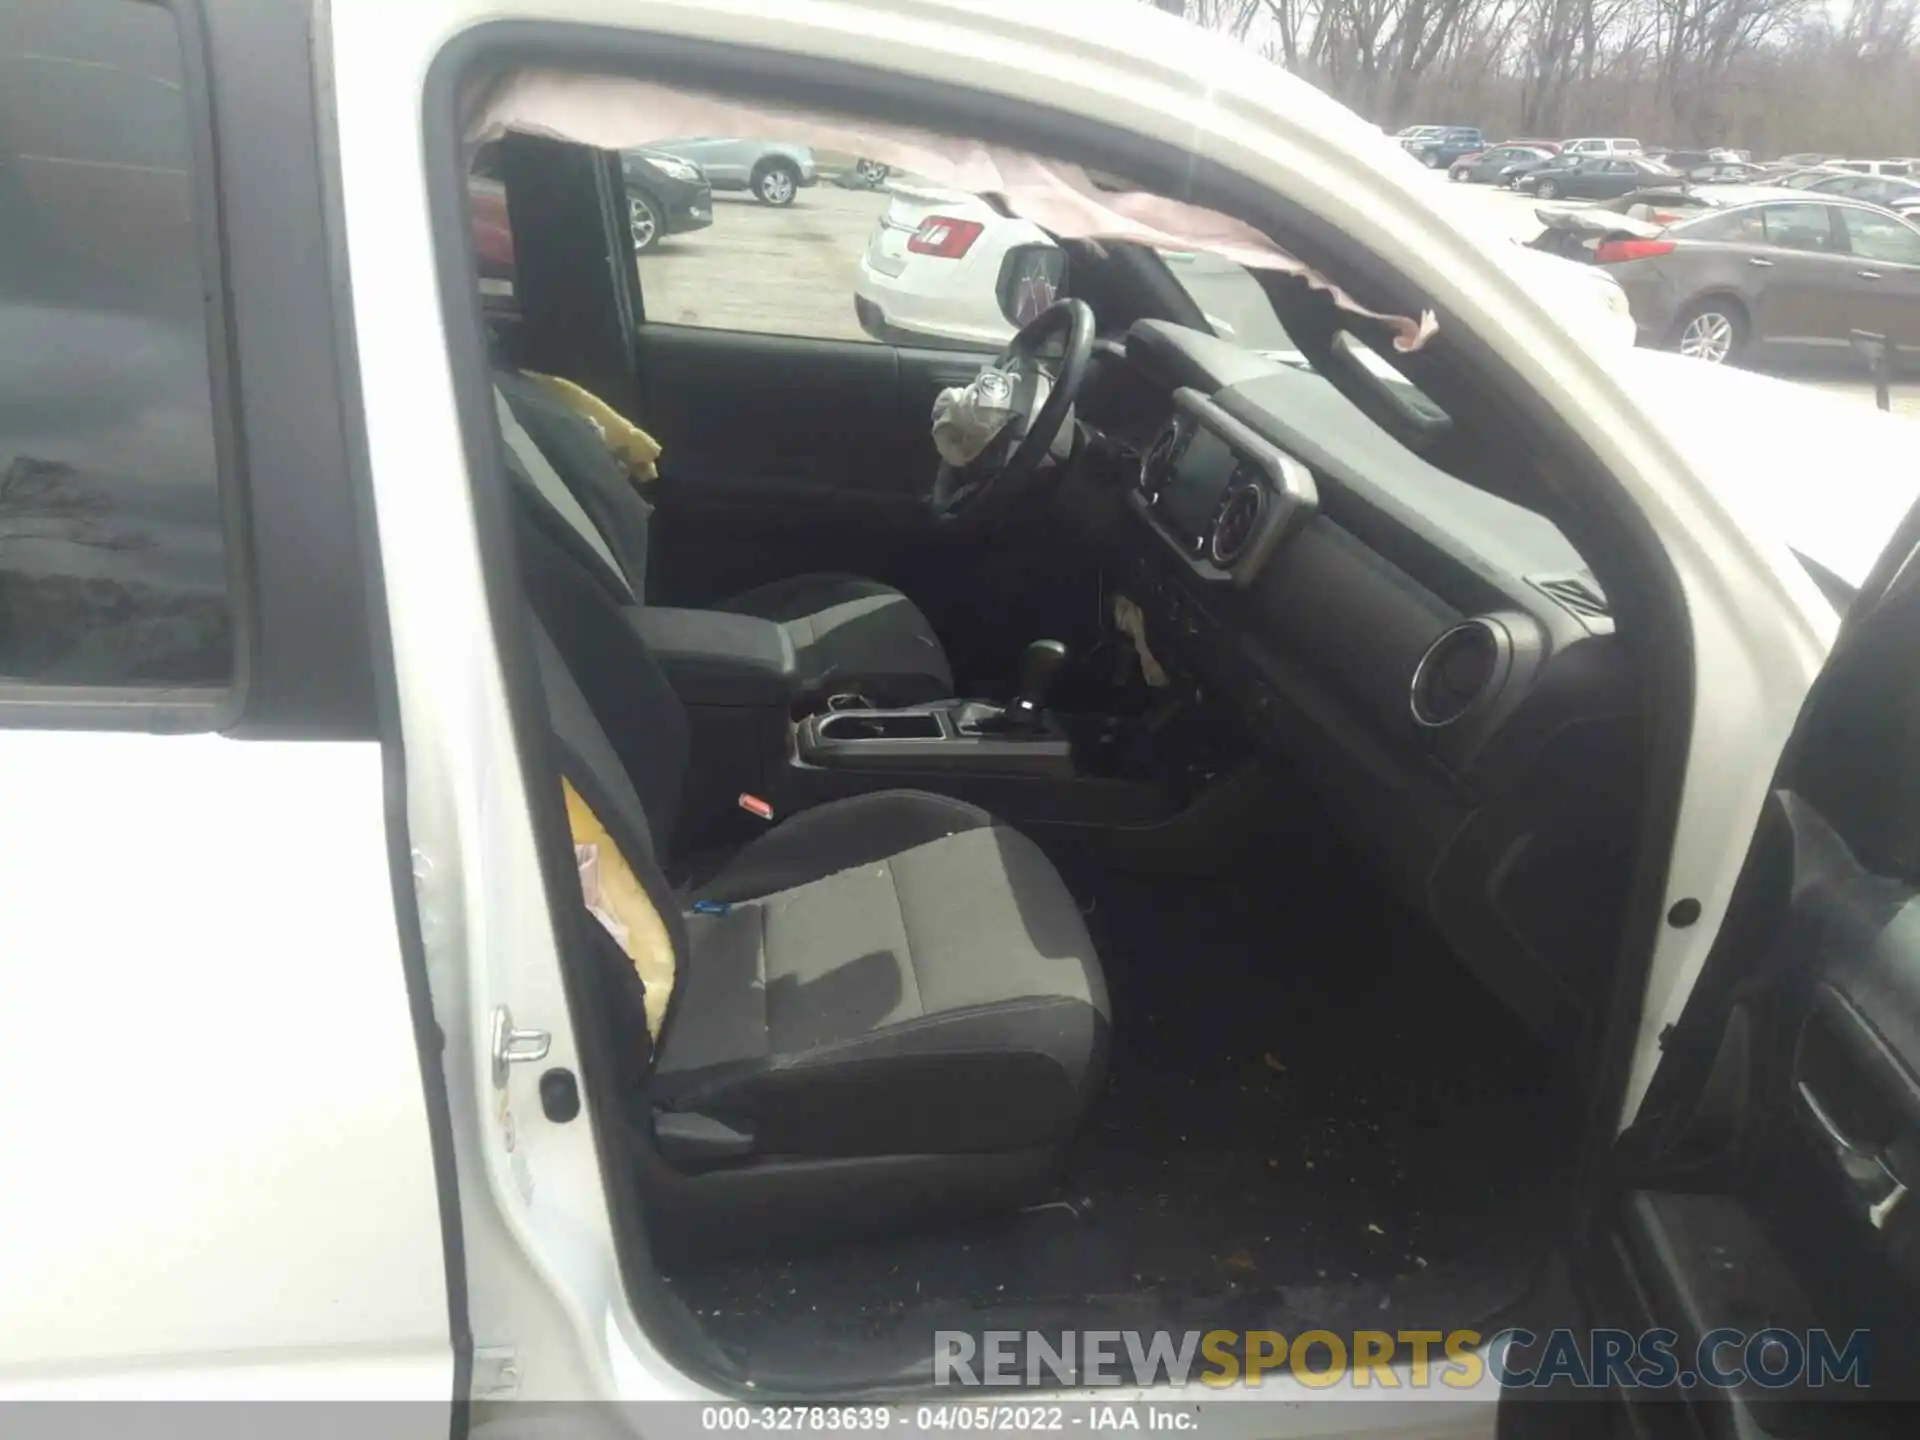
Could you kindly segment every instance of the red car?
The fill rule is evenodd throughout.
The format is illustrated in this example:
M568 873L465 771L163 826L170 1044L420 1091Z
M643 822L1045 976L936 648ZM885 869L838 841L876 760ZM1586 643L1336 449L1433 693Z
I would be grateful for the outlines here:
M472 176L468 183L472 233L482 280L511 280L514 272L514 246L503 185L499 181Z

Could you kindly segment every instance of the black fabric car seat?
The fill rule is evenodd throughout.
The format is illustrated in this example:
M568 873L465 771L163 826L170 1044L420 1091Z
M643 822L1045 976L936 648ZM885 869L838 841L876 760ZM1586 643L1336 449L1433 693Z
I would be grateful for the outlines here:
M640 1178L652 1221L684 1238L736 1241L896 1224L952 1210L1022 1204L1042 1191L1103 1081L1109 1010L1102 970L1077 905L1056 870L1033 842L976 807L930 793L883 790L800 812L745 846L695 890L676 894L665 880L676 767L684 759L686 726L670 687L646 677L645 656L615 723L639 723L661 753L642 775L629 775L553 638L531 623L562 778L585 798L668 923L676 978L656 1043L648 1041L643 998L631 963L584 908L577 928L590 936L610 1014L629 1062L621 1096L644 1158Z
M706 608L764 620L784 631L793 649L802 695L817 698L840 692L857 693L882 706L903 706L947 698L954 693L949 660L925 615L898 590L864 577L836 572L793 576L728 598ZM497 369L494 384L514 422L530 443L516 458L531 471L545 467L573 499L569 522L584 522L594 533L588 544L615 570L633 605L645 603L650 508L591 423L521 374Z

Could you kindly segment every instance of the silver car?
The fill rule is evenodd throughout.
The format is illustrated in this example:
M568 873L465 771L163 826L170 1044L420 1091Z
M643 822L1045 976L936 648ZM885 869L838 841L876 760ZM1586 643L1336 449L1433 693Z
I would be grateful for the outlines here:
M779 207L790 205L801 188L815 185L819 176L812 148L802 144L754 138L696 137L652 142L646 148L682 158L700 166L714 191L749 191L762 203Z

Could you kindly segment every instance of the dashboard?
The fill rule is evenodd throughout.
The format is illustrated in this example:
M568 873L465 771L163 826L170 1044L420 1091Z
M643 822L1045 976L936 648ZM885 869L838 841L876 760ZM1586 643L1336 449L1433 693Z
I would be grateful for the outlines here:
M1081 419L1106 439L1124 512L1117 561L1121 590L1141 608L1155 657L1176 676L1236 708L1252 738L1318 791L1331 820L1382 866L1403 897L1437 926L1471 970L1545 1040L1575 1052L1590 1044L1631 875L1640 789L1637 687L1603 592L1563 534L1545 518L1428 465L1307 368L1163 321L1142 321L1102 352L1080 402Z

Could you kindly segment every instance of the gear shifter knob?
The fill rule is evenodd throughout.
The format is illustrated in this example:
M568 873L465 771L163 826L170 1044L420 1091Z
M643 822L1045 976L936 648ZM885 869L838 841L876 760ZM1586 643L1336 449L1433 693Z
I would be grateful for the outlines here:
M1018 693L1008 709L1008 718L1029 725L1038 725L1048 693L1058 672L1068 658L1068 648L1058 640L1042 639L1031 643L1021 656Z

